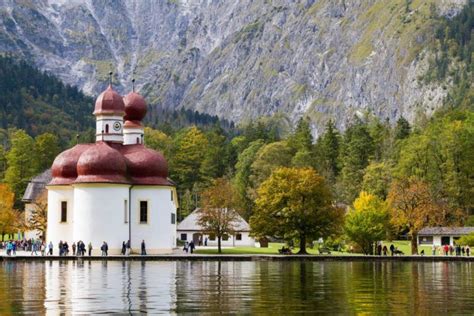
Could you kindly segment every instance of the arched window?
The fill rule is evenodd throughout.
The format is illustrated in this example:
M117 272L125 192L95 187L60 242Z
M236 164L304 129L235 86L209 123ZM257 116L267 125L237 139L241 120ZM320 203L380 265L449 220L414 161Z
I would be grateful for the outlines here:
M105 126L105 133L108 134L109 132L109 126L107 123Z
M138 136L136 139L136 144L140 144L140 140Z

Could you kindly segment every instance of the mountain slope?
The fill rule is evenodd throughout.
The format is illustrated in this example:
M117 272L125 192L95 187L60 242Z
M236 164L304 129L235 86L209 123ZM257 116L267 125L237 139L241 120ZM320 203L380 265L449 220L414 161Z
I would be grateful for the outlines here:
M23 61L19 61L10 57L0 57L0 129L15 128L25 129L30 135L35 136L47 132L55 133L64 141L72 139L77 133L93 127L92 107L93 99L85 95L76 88L62 83L59 79L52 75L43 72Z
M461 0L359 0L251 1L122 0L112 1L53 1L3 0L0 11L0 49L30 57L40 68L52 71L66 82L76 84L87 93L96 94L105 86L108 71L113 69L118 87L122 92L129 90L131 77L137 77L138 89L154 103L164 108L189 108L236 121L282 112L294 120L303 115L311 117L314 130L320 130L326 119L333 118L342 129L355 114L369 110L384 118L395 119L402 114L412 120L418 111L430 112L441 104L448 91L438 83L423 83L418 79L427 71L430 54L426 47L430 41L436 16L455 16L467 1Z

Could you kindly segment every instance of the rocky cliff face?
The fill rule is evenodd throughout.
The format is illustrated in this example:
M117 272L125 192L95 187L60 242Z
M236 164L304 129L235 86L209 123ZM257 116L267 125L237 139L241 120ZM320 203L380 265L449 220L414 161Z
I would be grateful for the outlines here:
M123 93L129 90L132 76L137 79L138 89L154 104L172 108L187 107L236 121L283 112L293 121L304 115L310 116L316 132L328 118L333 118L342 129L355 114L369 110L384 118L396 119L400 114L412 119L418 110L430 112L439 105L447 91L445 86L423 86L419 79L426 69L429 55L425 47L432 33L433 15L438 14L452 16L461 10L466 0L414 0L407 6L407 0L243 0L237 1L192 0L0 0L0 51L21 54L31 59L41 68L52 72L68 83L78 85L87 93L94 95L106 86L108 72L113 69L115 82Z

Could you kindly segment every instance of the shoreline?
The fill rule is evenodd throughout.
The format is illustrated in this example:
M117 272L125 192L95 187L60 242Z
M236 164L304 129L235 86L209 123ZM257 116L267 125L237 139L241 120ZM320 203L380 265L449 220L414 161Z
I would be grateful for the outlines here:
M206 254L178 255L169 254L165 255L145 255L147 256L135 255L126 256L120 255L111 255L106 257L100 256L86 256L82 257L72 256L35 256L23 255L11 256L1 255L3 262L16 261L337 261L341 262L348 261L401 261L424 262L474 262L474 257L460 256L387 256L365 255L292 255L253 254L251 255L241 254L224 254L220 255Z

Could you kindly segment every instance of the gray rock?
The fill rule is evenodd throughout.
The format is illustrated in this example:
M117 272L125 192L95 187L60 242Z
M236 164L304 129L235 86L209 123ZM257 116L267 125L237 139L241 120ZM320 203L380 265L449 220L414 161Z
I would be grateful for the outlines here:
M115 72L114 83L123 94L130 90L132 77L137 78L137 87L151 103L170 108L190 108L239 122L260 116L284 112L293 123L303 115L310 117L316 134L329 118L335 119L339 127L344 128L355 114L369 111L383 118L396 119L401 115L413 120L417 111L430 112L441 104L447 90L435 85L424 86L417 78L426 71L429 52L425 50L429 22L429 1L422 1L421 5L406 12L404 5L387 1L365 0L307 0L301 1L279 0L243 0L237 1L209 0L2 0L0 4L0 49L5 52L13 52L32 59L39 67L55 74L68 83L77 85L87 93L95 96L106 86L110 69ZM466 2L460 0L440 0L437 6L438 13L451 17L456 15Z

